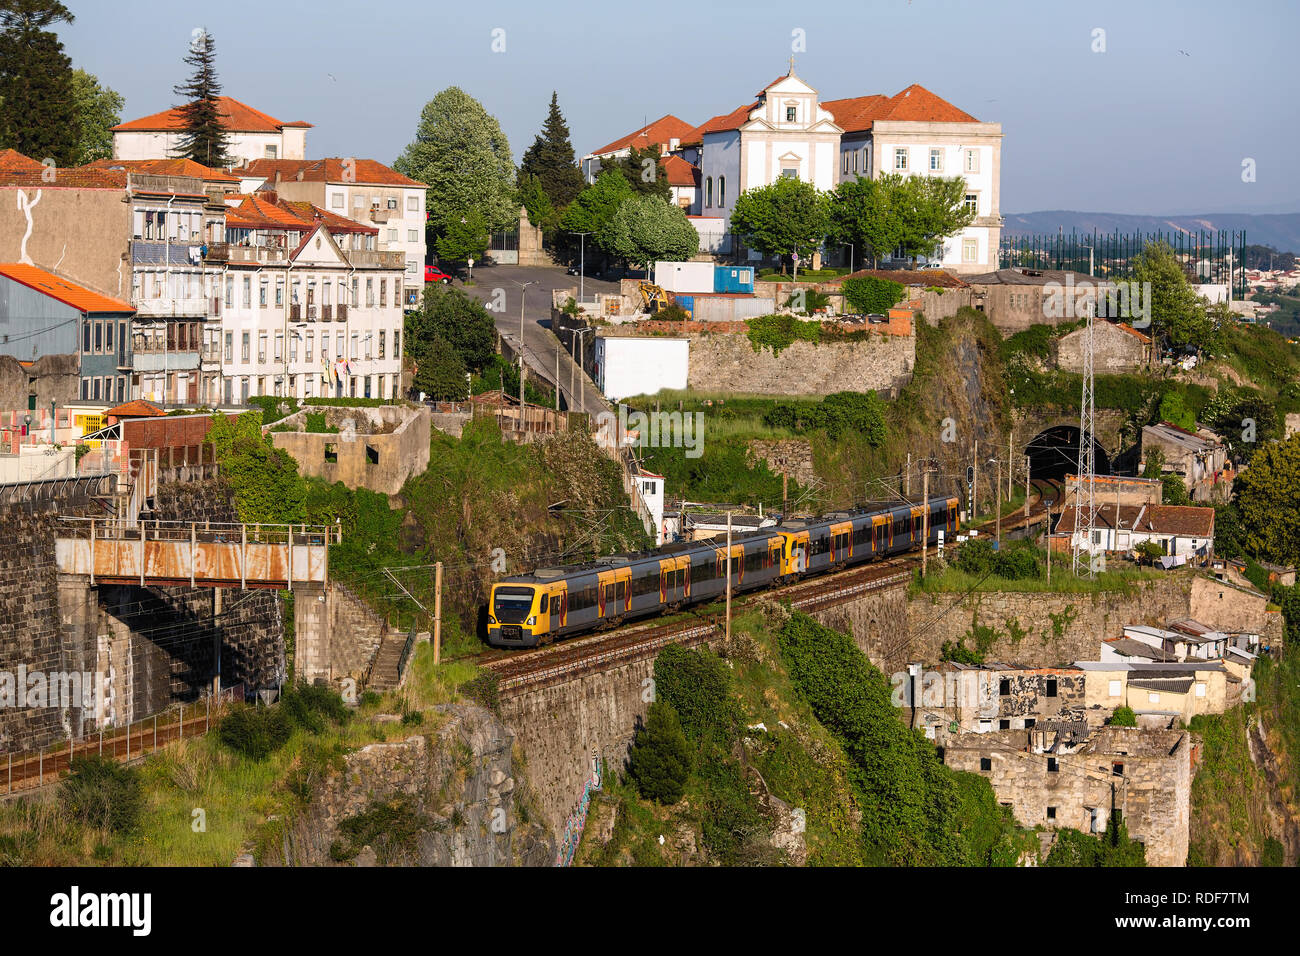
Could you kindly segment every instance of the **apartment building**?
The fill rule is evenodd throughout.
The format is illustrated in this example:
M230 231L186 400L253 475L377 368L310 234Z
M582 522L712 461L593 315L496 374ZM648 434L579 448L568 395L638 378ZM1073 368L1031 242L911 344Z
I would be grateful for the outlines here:
M258 159L302 159L306 154L306 134L313 124L300 121L284 122L228 96L218 97L220 119L227 135L227 154L236 163L247 162ZM152 115L128 121L113 127L113 158L121 160L169 159L177 156L184 136L185 123L179 109L173 108Z
M252 395L360 397L389 399L400 395L405 262L403 252L377 249L379 229L338 215L307 202L288 201L269 191L245 197L227 213L225 242L209 247L206 260L222 267L215 307L220 316L220 364L223 381L223 403L243 403Z
M418 307L424 265L427 260L426 211L426 185L403 175L374 159L326 158L317 160L256 160L237 170L235 174L260 181L283 199L311 203L334 214L377 229L377 248L381 251L402 253L406 277L407 307Z

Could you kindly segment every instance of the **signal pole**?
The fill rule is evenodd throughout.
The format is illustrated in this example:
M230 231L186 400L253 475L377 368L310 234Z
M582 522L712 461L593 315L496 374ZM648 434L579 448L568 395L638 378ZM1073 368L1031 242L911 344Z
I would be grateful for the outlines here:
M443 564L440 560L435 566L435 603L433 633L433 643L434 665L437 666L440 662L441 612L442 579L443 575Z
M727 514L727 540L725 610L725 640L729 643L731 631L731 605L732 585L731 581L732 571L732 514L729 510Z
M922 474L923 533L922 546L922 579L926 575L928 552L929 518L930 510L928 505L929 493L929 466L923 467Z

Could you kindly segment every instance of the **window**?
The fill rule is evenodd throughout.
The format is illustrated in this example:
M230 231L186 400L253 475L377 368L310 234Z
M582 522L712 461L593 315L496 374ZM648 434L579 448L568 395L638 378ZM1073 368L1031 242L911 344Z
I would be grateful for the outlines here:
M113 341L114 323L111 321L105 323L105 343L104 348L107 353L112 353L114 348Z
M1048 806L1046 809L1046 815L1048 820L1056 820L1056 807L1052 806Z
M386 347L386 336L387 334L385 330L380 330L378 333L378 359L385 359Z
M1004 696L1010 695L1011 691L1010 686L1010 679L1004 678L999 680L999 695Z
M845 151L842 155L842 174L847 175L849 168L849 153Z
M1112 697L1119 697L1121 694L1121 680L1110 680L1108 683L1108 695Z
M386 278L381 278L379 285L379 304L381 308L387 308L387 294L388 284Z
M1206 695L1206 684L1203 682L1197 682L1195 685L1195 696L1199 698L1204 698Z
M267 334L264 332L259 334L258 341L258 363L262 364L266 362L267 346Z
M373 278L368 277L366 280L366 303L367 307L373 308L375 303L374 288Z
M275 304L277 308L283 307L284 301L284 277L277 277L276 283Z
M1008 719L1000 719L999 722L999 730L1007 730L1011 729L1011 721Z
M795 122L797 118L797 106L786 106L786 122Z
M246 365L250 360L250 333L246 331L242 333L241 350L241 362Z
M345 352L345 334L342 332L338 332L336 339L336 357L340 360L344 358Z
M225 288L225 294L224 303L227 308L233 307L234 301L234 277L227 277Z
M726 203L726 191L725 176L719 176L719 200L718 205L721 207L725 207Z
M395 228L389 228L388 233L387 240L390 242L398 242L398 230Z
M407 241L410 243L417 243L419 240L419 235L418 230L412 229L408 229L408 237Z
M372 446L368 445L366 447L366 452L367 464L372 465L378 465L380 462L380 455L378 450ZM541 610L545 611L545 605ZM542 601L546 601L544 597Z
M314 333L308 332L305 338L305 361L311 362L313 358L314 338Z
M852 154L853 170L855 174L858 172L858 168L859 158L858 153L855 149Z
M295 364L298 360L298 334L291 334L289 340L289 361Z
M941 172L943 169L943 154L941 149L933 148L929 150L929 169L932 171Z
M799 172L797 168L782 168L782 178L796 179L798 178Z
M1114 762L1112 766L1112 774L1115 776L1124 776L1124 764L1121 762Z
M1056 757L1048 757L1047 764L1047 771L1052 773L1059 772L1059 765Z
M1024 722L1024 729L1033 729L1036 725L1036 718L1026 718Z
M706 178L705 199L705 207L713 207L713 180L711 176Z
M1054 698L1057 696L1057 679L1048 679L1046 682L1046 686L1045 697Z
M359 194L354 194L353 199L353 209L365 209L365 197Z
M357 360L359 357L359 336L357 333L353 333L351 339L351 349L350 356L352 360Z
M895 154L894 169L900 171L906 171L908 168L908 152L906 148L895 148Z
M980 760L980 771L991 771L991 758L983 757Z
M964 200L964 207L974 214L978 214L978 196L973 193L966 193Z
M264 278L259 285L259 307L264 308L268 305L268 283Z
M274 159L278 158L278 148L274 145L267 145L265 148L265 158L270 159Z
M283 361L283 333L276 332L274 342L274 361L279 362Z
M394 357L400 357L401 353L401 342L400 340L401 334L400 330L395 329L393 332L393 353Z
M228 364L233 364L233 333L227 331L224 336L224 362Z
M103 323L97 320L94 324L94 352L98 353L103 351Z
M245 276L242 281L242 306L245 310L251 308L251 277Z
M331 197L331 208L342 209L345 205L345 197L343 193L334 193Z
M979 153L975 150L965 150L965 172L970 173L977 173L980 171L979 164Z
M418 196L407 196L407 207L406 205L407 211L418 212L420 208L420 200Z
M963 262L970 263L974 263L978 261L978 240L974 239L963 239L962 250L962 256Z

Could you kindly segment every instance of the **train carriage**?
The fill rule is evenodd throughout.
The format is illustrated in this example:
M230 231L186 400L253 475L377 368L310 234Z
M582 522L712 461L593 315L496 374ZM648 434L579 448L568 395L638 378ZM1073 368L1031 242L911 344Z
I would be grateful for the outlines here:
M539 569L531 574L510 577L492 586L488 610L488 643L502 647L531 647L572 634L604 628L722 598L725 593L728 557L725 540L716 539L671 545L650 551L604 557L584 565ZM907 552L921 545L925 506L906 503L877 503L847 512L839 512L814 519L789 520L775 527L733 535L731 551L732 591L742 593ZM930 545L936 544L940 530L951 540L957 530L957 498L930 499Z

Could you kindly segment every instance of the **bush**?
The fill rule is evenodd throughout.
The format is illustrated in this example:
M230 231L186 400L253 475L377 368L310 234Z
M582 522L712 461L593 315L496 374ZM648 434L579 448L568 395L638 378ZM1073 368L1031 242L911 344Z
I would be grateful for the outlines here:
M982 576L991 569L995 555L991 541L981 538L966 541L958 550L954 564L960 570L973 576Z
M116 832L125 832L135 829L144 807L144 798L137 769L99 755L75 757L71 762L72 774L59 785L58 801L68 813L87 825Z
M1156 543L1148 540L1139 544L1135 549L1140 561L1144 561L1153 564L1164 554L1163 549Z
M995 552L992 563L993 573L1006 580L1025 580L1034 579L1040 576L1040 567L1034 551L1028 546L1022 545L1012 545Z
M680 800L691 769L691 752L676 712L671 705L663 702L657 702L650 705L645 724L637 730L629 757L628 772L641 797L663 804L673 804Z
M1112 715L1106 723L1112 726L1125 727L1137 727L1136 714L1134 710L1126 706L1121 706L1116 708Z
M747 333L754 351L761 352L763 348L770 348L776 356L795 341L800 340L817 344L822 340L823 329L821 321L801 321L790 315L767 315L746 320Z
M283 747L292 734L293 723L279 707L259 707L241 704L222 720L218 732L219 740L226 746L249 759L262 760Z
M338 827L339 837L329 848L330 858L336 862L347 862L355 858L364 846L371 846L380 865L403 863L417 848L419 835L432 826L432 822L416 809L413 799L404 795L390 802L371 801L364 811L341 820Z
M741 716L738 704L731 694L729 673L723 661L707 649L687 649L675 644L671 644L661 650L654 663L655 697L671 706L677 715L686 738L697 743L706 737L724 745L730 743L739 733Z
M347 721L350 715L349 710L339 694L327 686L302 684L286 690L277 706L292 724L314 734L324 732L327 723L341 724Z
M885 404L875 392L842 392L829 395L820 401L786 401L764 413L764 424L772 428L786 428L800 434L824 429L831 440L838 440L843 433L855 431L861 433L874 448L883 444L887 436Z
M906 287L897 282L873 277L846 278L842 284L842 290L849 308L852 312L862 314L883 314L903 299L906 292Z
M1058 830L1055 843L1045 862L1044 866L1085 867L1142 867L1146 866L1145 849L1142 843L1129 838L1119 810L1112 810L1105 833L1097 837L1069 828Z

